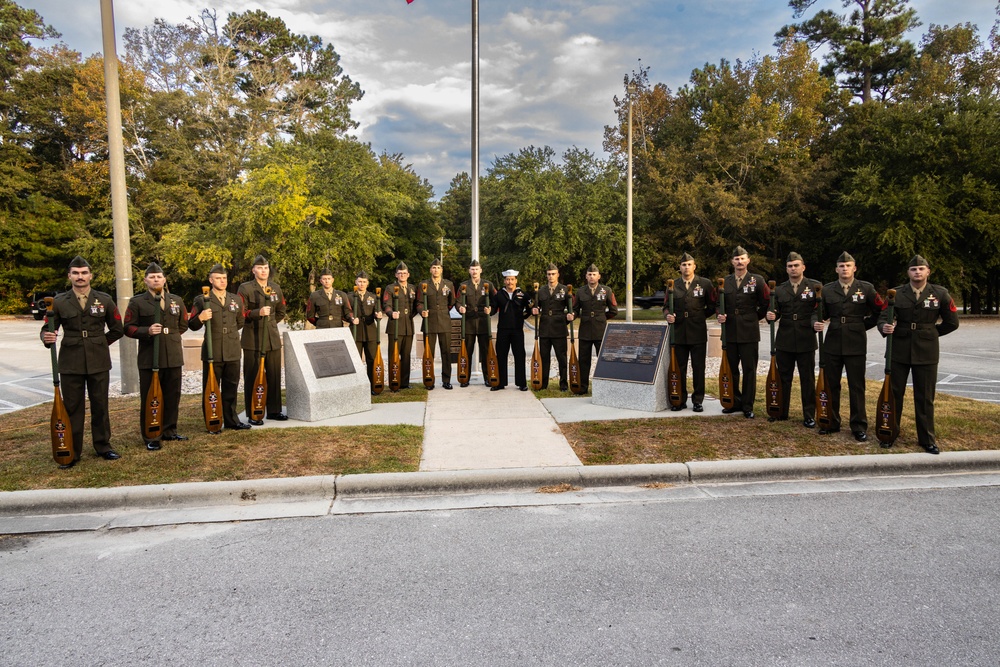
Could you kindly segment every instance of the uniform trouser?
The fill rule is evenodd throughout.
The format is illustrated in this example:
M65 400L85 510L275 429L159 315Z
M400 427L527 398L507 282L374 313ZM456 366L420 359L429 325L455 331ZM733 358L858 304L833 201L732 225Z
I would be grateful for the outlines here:
M588 389L593 353L600 354L601 340L588 340L580 339L579 354L578 360L580 367L580 381L581 387L585 393Z
M182 367L174 367L170 368L160 368L158 372L163 398L160 438L176 435L181 391ZM152 381L153 373L152 369L139 369L140 389L142 400L140 407L140 423L141 433L145 435L145 410L147 395ZM154 441L143 438L146 443Z
M791 386L794 372L797 366L800 379L800 390L804 420L815 419L815 351L798 353L776 350L776 356L778 371L783 389L783 404L780 418L787 419L789 415L790 407Z
M398 336L400 367L400 389L404 389L409 388L410 384L411 362L411 352L413 345L413 335ZM397 340L394 336L390 335L388 339L388 346L390 357L390 364L392 351Z
M451 335L450 331L438 333L429 333L425 334L430 344L432 359L436 353L435 346L439 348L441 356L441 378L442 384L446 384L450 383L451 375L451 361L450 357Z
M756 390L758 355L758 342L740 343L728 342L725 350L730 366L733 380L734 408L746 412L752 412L754 407ZM741 371L743 375L742 386L740 382Z
M82 454L85 414L85 390L90 399L91 413L91 430L93 446L98 453L103 453L111 450L110 440L111 432L108 407L109 371L90 374L70 374L60 373L60 383L64 405L69 416L72 431L73 447L76 459L80 458Z
M681 404L686 405L688 396L687 383L687 369L689 356L691 361L693 380L693 392L691 396L693 405L699 405L703 403L705 392L705 377L707 343L688 345L673 344L682 378L681 387ZM669 394L669 387L666 388Z
M519 387L527 387L525 367L525 359L524 334L523 329L497 329L496 346L498 359L499 387L505 387L508 383L508 366L507 361L509 352L513 352L515 373L515 385Z
M568 386L567 379L567 341L566 337L554 338L539 337L539 349L542 360L542 390L548 387L551 360L550 356L553 348L556 356L560 381L560 388L564 388Z
M934 426L934 402L936 391L938 364L911 365L893 361L891 365L892 372L891 385L896 403L896 418L898 426L901 417L908 375L912 373L914 402L914 419L917 431L919 445L937 445Z
M282 409L281 392L281 348L265 352L264 363L267 390L266 405L266 414L280 413ZM244 350L243 360L245 408L248 419L251 418L254 388L254 382L260 365L260 355L252 350Z
M213 361L213 368L221 390L221 404L224 427L235 427L239 422L238 413L236 406L238 387L240 376L240 360L232 361ZM203 360L203 392L207 384L209 363ZM202 404L204 417L204 400Z
M370 341L359 341L356 343L359 355L364 358L367 368L368 378L371 386L374 387L374 366L377 347L377 341L374 340Z
M465 338L466 348L470 358L476 347L477 339L479 344L479 360L484 381L488 384L488 375L487 364L488 346L490 342L490 335L487 332L478 334L466 334Z
M846 367L849 394L850 414L850 427L853 432L866 432L868 426L865 402L865 381L866 355L842 355L827 353L824 366L828 383L830 397L831 429L837 430L841 429L840 405L842 374Z

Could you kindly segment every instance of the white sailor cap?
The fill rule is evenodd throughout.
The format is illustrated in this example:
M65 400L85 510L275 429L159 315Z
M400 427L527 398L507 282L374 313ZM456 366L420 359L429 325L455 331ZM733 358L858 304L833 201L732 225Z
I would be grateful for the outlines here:
M507 277L515 277L519 275L518 271L513 269L509 269L502 272L502 276L506 278Z

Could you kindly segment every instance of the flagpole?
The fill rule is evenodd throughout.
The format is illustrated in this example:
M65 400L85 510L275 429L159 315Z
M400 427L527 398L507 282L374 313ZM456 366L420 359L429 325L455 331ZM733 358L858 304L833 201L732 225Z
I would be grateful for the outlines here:
M472 0L472 97L471 166L471 259L479 259L479 0Z

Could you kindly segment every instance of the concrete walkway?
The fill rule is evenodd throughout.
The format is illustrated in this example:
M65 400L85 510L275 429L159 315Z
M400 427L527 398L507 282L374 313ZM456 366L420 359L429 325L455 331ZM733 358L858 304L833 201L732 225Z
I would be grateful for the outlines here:
M451 392L438 386L428 394L424 425L423 453L420 464L420 471L467 470L561 466L580 466L580 462L550 414L531 391L523 392L512 386L492 393L479 376L473 376L471 385L462 389L456 382Z

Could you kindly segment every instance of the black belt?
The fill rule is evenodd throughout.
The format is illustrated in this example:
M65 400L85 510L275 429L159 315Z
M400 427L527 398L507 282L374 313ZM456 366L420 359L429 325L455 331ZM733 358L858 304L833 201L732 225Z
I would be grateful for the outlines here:
M841 323L863 323L864 319L862 318L850 316L841 316L839 319Z
M64 330L64 337L76 337L87 338L91 336L104 336L104 330L100 331L90 332L86 330L78 331L68 331Z
M909 329L911 330L936 328L936 324L930 323L909 323ZM904 325L907 323L900 323L900 325ZM906 328L905 326L902 328Z

